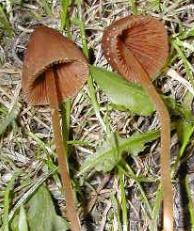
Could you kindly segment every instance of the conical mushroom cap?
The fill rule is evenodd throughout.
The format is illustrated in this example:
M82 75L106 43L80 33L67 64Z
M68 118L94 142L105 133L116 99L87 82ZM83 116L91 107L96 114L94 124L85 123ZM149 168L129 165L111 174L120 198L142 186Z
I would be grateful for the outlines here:
M104 51L105 56L112 67L116 70L127 79L134 82L138 82L138 78L142 78L138 74L135 66L130 58L131 55L136 58L136 59L144 70L146 71L148 75L152 78L156 75L165 63L168 55L168 46L167 33L162 23L152 17L148 16L128 16L112 23L105 31L103 37L102 43L102 47ZM127 58L127 52L130 53Z
M48 104L47 90L45 76L45 72L48 68L52 68L55 73L55 79L57 90L58 97L60 102L69 97L75 96L84 84L88 76L89 72L87 62L84 56L78 47L70 40L64 37L58 32L53 29L49 28L45 26L37 26L31 36L30 40L28 44L24 59L23 73L22 78L22 85L26 101L34 105L41 105Z

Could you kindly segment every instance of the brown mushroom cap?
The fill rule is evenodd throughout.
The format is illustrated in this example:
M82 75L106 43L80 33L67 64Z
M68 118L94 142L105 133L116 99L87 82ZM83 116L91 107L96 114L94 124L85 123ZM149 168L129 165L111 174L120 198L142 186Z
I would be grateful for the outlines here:
M131 81L137 82L140 77L136 71L132 61L130 63L130 59L125 53L129 52L134 56L151 78L153 78L162 67L165 63L168 56L168 46L167 33L163 24L159 21L149 16L128 16L112 23L105 31L103 36L102 45L103 50L106 57L111 66L127 79Z
M34 105L41 105L48 104L47 90L45 78L45 72L48 68L52 67L55 73L55 79L57 90L58 98L60 102L69 97L75 96L84 84L88 76L89 72L87 62L84 56L79 48L70 40L62 36L60 33L53 29L49 28L45 26L37 26L31 36L30 40L28 44L24 59L23 73L22 78L22 84L25 97L26 101Z

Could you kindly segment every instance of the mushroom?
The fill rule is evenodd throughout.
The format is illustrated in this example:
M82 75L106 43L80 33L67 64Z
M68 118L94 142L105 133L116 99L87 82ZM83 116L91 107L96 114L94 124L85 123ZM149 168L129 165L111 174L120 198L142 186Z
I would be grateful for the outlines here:
M77 231L81 230L80 222L76 211L76 207L74 201L74 195L69 174L67 159L67 152L64 147L60 122L60 116L59 109L61 102L69 97L75 96L84 84L89 73L87 61L78 47L70 40L64 37L59 32L45 26L37 26L32 34L25 53L22 78L22 84L25 100L32 105L49 105L51 109L52 122L54 134L54 139L58 156L58 161L59 169L62 181L63 189L65 195L67 208L67 217L70 222L71 231Z
M123 77L129 81L141 84L150 96L159 114L161 126L161 156L160 160L161 164L161 180L163 192L163 226L165 231L173 231L173 193L170 174L170 120L168 111L163 101L160 97L153 85L151 79L153 79L165 63L168 56L168 44L167 33L162 23L150 16L128 16L112 23L104 32L102 42L102 47L106 58L113 68L119 72Z

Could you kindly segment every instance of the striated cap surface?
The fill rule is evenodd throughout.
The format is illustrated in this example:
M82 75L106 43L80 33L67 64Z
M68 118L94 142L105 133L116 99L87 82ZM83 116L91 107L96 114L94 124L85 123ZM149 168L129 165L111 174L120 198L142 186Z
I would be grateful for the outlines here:
M110 65L129 81L138 82L138 78L142 78L138 74L136 69L136 65L133 65L134 56L138 62L141 66L148 74L152 79L156 75L165 63L168 56L168 40L167 33L164 26L161 22L154 18L150 16L129 16L113 22L109 27L107 27L103 35L102 43L102 47L106 58Z
M37 26L32 34L25 53L23 69L22 80L22 85L25 99L29 103L33 105L43 105L48 104L48 102L45 71L49 68L53 68L55 75L55 79L57 90L58 98L60 102L67 98L75 96L78 92L83 86L89 74L88 64L83 54L79 48L70 40L62 36L60 33L53 29L49 28L45 26Z

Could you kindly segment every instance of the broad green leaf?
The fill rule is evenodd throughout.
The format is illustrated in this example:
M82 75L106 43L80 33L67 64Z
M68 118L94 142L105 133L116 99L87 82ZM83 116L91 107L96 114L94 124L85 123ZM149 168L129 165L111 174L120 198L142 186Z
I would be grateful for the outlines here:
M26 212L23 206L21 206L20 209L18 224L18 231L28 231L28 226L27 221Z
M149 97L141 86L138 85L133 83L130 83L125 80L120 76L119 75L101 68L90 66L90 71L92 76L95 81L99 86L106 94L109 98L113 105L116 105L124 110L128 110L132 112L133 113L140 115L147 115L151 114L154 110L154 107Z
M159 132L160 131L156 130L140 134L135 134L128 138L122 138L117 135L115 135L107 139L107 141L100 147L98 149L95 154L94 154L85 161L82 166L80 170L79 175L81 175L85 173L94 168L98 171L100 171L107 172L112 170L119 162L122 158L122 154L125 152L128 152L133 155L137 155L140 152L144 150L145 146L145 144L154 140L158 138L159 136Z
M19 218L19 214L17 213L16 213L11 222L10 227L11 225L10 230L13 231L19 231L18 222Z
M27 214L29 225L30 231L59 231L64 231L68 230L68 224L66 220L65 220L61 217L57 215L54 207L53 202L48 190L47 190L45 186L41 186L32 197L29 201L28 204L29 209Z
M49 177L54 174L57 170L57 166L56 168L54 168L50 171L37 179L36 180L36 181L31 188L28 189L24 194L16 203L12 209L11 209L9 214L8 219L10 222L15 217L19 208L28 201L37 190L47 179ZM17 176L19 176L20 175L22 170L15 173L13 174Z

